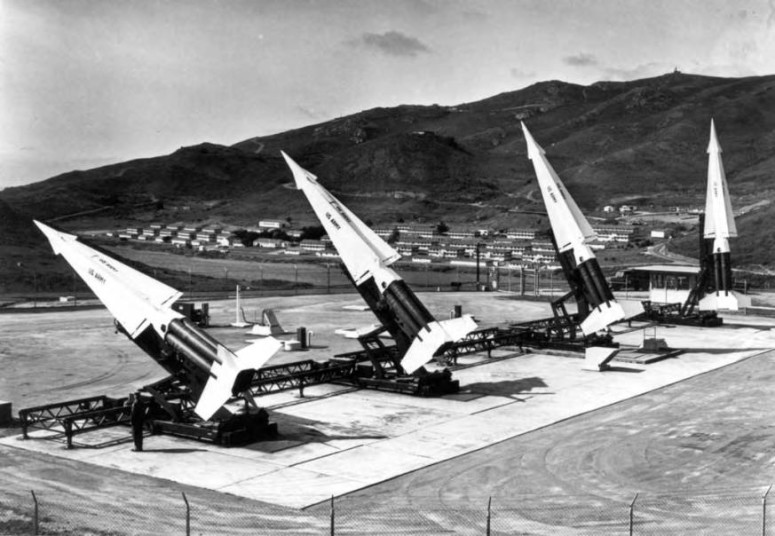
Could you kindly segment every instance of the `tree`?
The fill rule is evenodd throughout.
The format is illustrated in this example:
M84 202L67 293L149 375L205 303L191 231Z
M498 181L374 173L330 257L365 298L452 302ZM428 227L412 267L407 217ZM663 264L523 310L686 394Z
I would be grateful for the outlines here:
M387 239L388 244L394 244L398 241L400 237L400 233L396 226L393 230Z
M446 234L449 230L449 226L444 222L440 221L436 227L436 230L437 234L442 235Z
M326 233L325 228L319 225L317 226L306 226L302 228L301 237L302 240L306 239L317 240L321 239Z

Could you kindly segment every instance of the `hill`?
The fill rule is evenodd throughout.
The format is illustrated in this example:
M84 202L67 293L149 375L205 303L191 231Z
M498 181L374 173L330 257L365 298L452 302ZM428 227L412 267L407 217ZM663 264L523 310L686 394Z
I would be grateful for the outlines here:
M535 211L543 211L519 123L524 120L575 198L585 211L597 210L608 204L632 203L644 207L702 206L705 192L706 152L710 117L715 117L734 205L775 198L771 177L775 171L775 77L721 78L674 73L653 78L624 82L600 82L585 86L556 81L543 82L479 101L455 106L403 106L374 109L279 134L248 139L229 147L207 143L179 149L172 154L64 174L35 184L0 190L0 244L11 244L30 233L30 218L48 219L67 218L65 225L73 228L115 226L157 218L167 221L226 221L244 225L255 224L259 218L288 218L312 224L314 216L302 195L292 187L292 179L278 152L284 150L307 168L360 215L373 221L480 222L498 227L536 224ZM772 253L756 249L763 232L760 212L740 218L739 226L750 242L741 242L741 256L757 264L772 264Z

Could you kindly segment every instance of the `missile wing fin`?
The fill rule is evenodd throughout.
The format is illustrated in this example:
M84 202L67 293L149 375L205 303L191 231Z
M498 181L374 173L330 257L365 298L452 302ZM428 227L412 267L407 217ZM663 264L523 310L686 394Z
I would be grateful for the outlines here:
M153 309L163 306L168 306L181 297L182 293L79 241L77 236L55 229L35 220L36 225L47 237L55 253L62 255L133 339L140 332L153 320L148 316L149 306Z
M316 181L316 177L304 169L283 152L282 154L293 173L297 188L303 191L321 223L326 230L356 284L360 284L373 270L374 266L389 266L401 257L398 253L367 226L335 197Z
M730 198L721 155L722 151L716 133L714 122L711 120L710 140L707 151L709 156L708 167L708 178L706 200L704 237L709 238L728 238L737 236L737 230L732 210Z
M269 337L242 350L240 356L236 355L221 345L218 346L218 361L213 362L210 372L211 376L205 385L195 407L195 411L203 420L208 420L231 398L239 393L235 392L238 375L244 371L254 370L261 367L280 348L280 342L276 339Z
M431 361L437 350L448 340L448 335L442 326L437 322L431 322L417 334L401 362L402 367L410 374Z
M572 198L568 193L563 183L546 158L544 151L533 138L523 122L522 127L526 139L528 150L528 156L532 161L541 192L560 253L567 251L587 241L596 238L596 234Z
M238 357L238 362L242 368L247 368L256 370L262 368L271 357L278 351L282 344L280 340L270 336L264 338L251 341L251 344L234 353Z
M402 367L410 374L431 361L440 347L446 343L461 340L478 327L471 315L463 315L462 317L432 322L418 333L401 362Z

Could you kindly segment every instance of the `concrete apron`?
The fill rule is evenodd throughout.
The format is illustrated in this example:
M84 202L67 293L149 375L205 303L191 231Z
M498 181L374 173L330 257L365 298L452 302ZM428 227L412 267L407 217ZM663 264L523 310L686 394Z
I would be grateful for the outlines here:
M101 444L115 436L128 440L108 446L67 450L61 442L9 437L0 440L1 444L191 485L294 508L303 508L380 482L645 393L730 364L775 348L775 339L769 334L775 320L745 317L729 319L723 328L659 327L657 335L674 348L688 349L677 357L646 365L614 363L611 371L601 372L582 371L583 359L528 353L459 370L453 375L460 380L461 393L440 398L417 398L398 394L327 385L306 387L302 399L295 390L262 397L259 401L280 425L281 438L241 448L227 448L166 436L146 437L144 453L132 452L128 429L110 429L76 437L80 445ZM616 337L621 344L639 346L644 333L634 332ZM482 360L475 357L463 357L460 362ZM504 358L504 349L493 354ZM295 433L283 436L291 428Z

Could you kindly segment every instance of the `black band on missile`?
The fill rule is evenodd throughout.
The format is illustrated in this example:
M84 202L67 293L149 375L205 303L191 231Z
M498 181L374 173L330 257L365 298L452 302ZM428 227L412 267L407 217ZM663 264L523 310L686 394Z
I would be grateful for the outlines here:
M166 339L167 343L171 345L176 351L209 375L213 377L217 377L211 372L212 361L208 361L206 357L204 357L198 353L197 349L191 346L184 340L179 337L175 334L169 333Z
M221 363L221 359L218 356L218 350L219 344L208 334L185 319L176 319L169 324L167 339L170 335L174 335L180 340L184 341L188 347L192 348L198 356L203 358L209 363L216 362Z
M395 314L397 322L404 332L410 337L414 337L424 328L430 323L436 321L432 315L403 280L396 280L391 283L384 292L384 296L390 308Z

